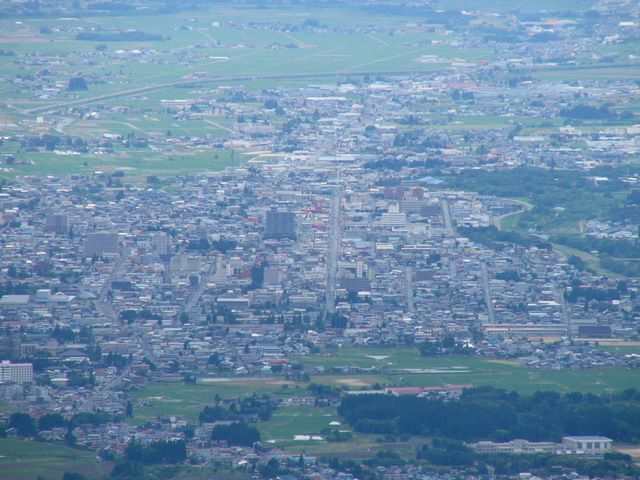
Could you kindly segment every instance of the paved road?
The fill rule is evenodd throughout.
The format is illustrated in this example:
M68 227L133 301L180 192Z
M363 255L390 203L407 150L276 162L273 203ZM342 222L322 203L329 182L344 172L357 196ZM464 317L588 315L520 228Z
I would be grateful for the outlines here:
M341 197L339 192L335 191L331 198L330 219L330 231L326 269L326 298L324 316L326 321L327 314L335 313L335 303L337 276L338 253L340 238L340 205Z
M455 237L456 233L451 214L450 205L447 199L443 198L441 201L441 206L443 213L445 228L448 234Z
M198 301L207 288L207 284L212 282L215 274L216 268L215 258L210 265L208 269L206 274L202 276L199 280L198 286L193 290L183 308L183 312L188 312L192 310L196 305Z
M484 292L485 300L487 307L490 323L495 323L495 314L492 300L489 280L488 269L486 263L482 261L481 266L481 275Z
M97 309L106 317L115 322L118 320L117 313L109 300L108 296L111 286L112 281L114 281L121 272L122 268L129 256L129 246L123 246L119 256L111 272L105 281L101 289L97 304Z
M561 304L561 309L567 331L567 336L570 340L573 335L571 319L566 303L563 292L558 290L557 294L559 295Z
M412 313L414 312L414 295L413 280L414 276L413 273L413 269L411 266L407 266L405 271L406 277L405 281L406 287L407 303L409 312Z

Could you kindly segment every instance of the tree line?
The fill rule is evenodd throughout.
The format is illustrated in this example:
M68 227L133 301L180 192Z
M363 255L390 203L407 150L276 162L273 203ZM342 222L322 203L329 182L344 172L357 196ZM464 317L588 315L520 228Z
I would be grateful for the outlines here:
M464 391L459 400L446 401L409 396L375 395L349 395L342 399L338 411L358 432L384 434L406 434L441 437L467 441L484 440L505 441L518 438L533 441L559 441L563 435L601 435L625 442L640 442L640 393L632 389L616 395L598 395L573 392L562 395L556 392L539 391L529 396L490 387L481 387Z

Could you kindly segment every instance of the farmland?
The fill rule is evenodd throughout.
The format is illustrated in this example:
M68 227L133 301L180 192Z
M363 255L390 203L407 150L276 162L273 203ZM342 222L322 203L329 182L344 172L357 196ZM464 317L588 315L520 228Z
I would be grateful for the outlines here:
M40 19L0 20L0 46L19 57L7 57L3 65L3 75L21 80L0 84L0 136L10 136L25 130L43 135L90 139L106 138L107 154L102 149L73 155L58 146L53 152L36 150L16 141L3 142L0 153L12 157L11 167L0 170L2 176L125 171L131 181L139 182L149 175L164 177L186 173L214 171L238 164L251 157L229 155L230 146L223 145L225 138L236 135L236 116L226 112L205 118L178 118L166 108L167 103L201 95L223 98L225 90L242 87L250 91L301 86L360 78L366 73L402 72L448 72L453 62L475 62L492 58L495 53L481 46L458 48L458 41L445 32L426 30L408 24L410 17L358 11L356 24L346 23L342 10L310 8L297 12L282 8L263 9L219 6L213 9L171 14ZM113 34L95 34L95 41L81 39L77 32L114 32L128 29L143 32L144 40L113 41ZM171 139L197 138L220 139L215 151L176 147ZM154 149L122 148L119 139L131 135L152 141ZM69 91L64 88L69 80L78 75L88 79L88 90ZM505 120L465 119L462 124L479 128L501 125ZM39 69L40 60L10 61L22 57L34 57L49 62L53 57L66 60L51 62L44 77ZM114 109L111 115L92 115L91 105ZM71 106L88 109L82 118L67 113ZM270 121L276 128L284 121L271 117ZM241 110L250 110L257 106L245 102ZM127 111L117 108L126 98Z
M515 361L482 359L474 357L421 357L416 348L369 348L339 350L323 355L309 356L296 359L312 370L322 366L329 373L312 375L311 383L325 384L351 390L381 386L421 386L454 384L489 385L526 394L541 390L564 392L577 391L601 394L618 392L636 386L640 380L640 373L634 370L618 369L602 369L587 371L564 371L525 368ZM217 394L222 400L258 394L269 394L283 400L310 395L306 383L262 378L227 377L193 385L153 384L135 392L134 424L139 424L165 416L185 417L197 422L198 413L207 405L212 405ZM317 435L333 421L341 421L333 408L307 406L284 406L275 411L270 420L257 424L265 440L294 451L319 454L344 448L359 451L370 447L375 437L359 434L344 445L310 441L294 441L294 435ZM370 373L334 373L342 369L375 369Z
M81 473L90 478L98 478L110 472L113 466L112 462L104 462L96 458L95 452L88 452L57 445L17 440L0 439L0 472L3 480L10 480L41 477L47 480L60 479L65 471Z

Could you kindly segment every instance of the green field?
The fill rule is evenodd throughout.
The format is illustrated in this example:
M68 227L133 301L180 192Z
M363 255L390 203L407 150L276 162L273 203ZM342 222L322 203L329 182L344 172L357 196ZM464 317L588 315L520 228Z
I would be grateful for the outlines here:
M153 420L160 416L179 416L189 418L193 421L197 421L198 415L205 405L213 405L215 396L218 395L223 398L234 398L252 395L253 393L275 395L281 398L303 394L304 385L285 381L254 378L231 378L223 381L195 384L150 384L134 393L134 398L139 401L147 402L148 406L134 406L134 422L141 425L146 421Z
M330 354L294 358L309 368L323 366L328 373L312 375L311 382L339 386L348 389L368 388L376 384L391 386L420 386L458 384L467 384L475 386L490 385L527 394L540 390L553 390L561 392L577 391L599 393L611 393L640 385L640 371L624 369L571 370L544 370L527 368L514 361L490 360L474 357L422 357L415 348L384 349L380 348L332 350ZM307 384L283 381L278 379L240 378L231 377L221 381L191 385L150 384L135 392L134 398L147 404L136 403L134 410L134 423L140 424L161 416L181 416L196 421L199 412L207 405L213 405L215 396L230 398L267 393L283 399L308 395ZM323 417L329 412L305 406L304 410L280 411L265 427L264 432L268 438L285 438L300 428L300 433L311 433L306 430L319 431L329 417L312 419L310 424L298 425L296 418L308 420L309 413ZM368 373L335 373L331 368L354 367L365 369L376 367L379 371Z
M292 407L281 408L277 410L269 421L263 422L258 425L264 440L286 441L292 440L295 435L317 434L324 428L328 428L330 423L338 419L335 409L309 406L290 406Z
M416 348L374 348L356 349L350 348L331 351L321 355L313 355L297 358L307 368L324 367L328 373L312 375L311 382L332 385L350 389L370 388L376 384L390 386L419 386L457 384L467 384L475 386L489 385L528 394L541 390L593 392L597 394L617 392L640 385L640 371L625 369L569 370L541 370L526 368L513 361L491 360L474 357L422 357ZM207 405L213 405L215 395L228 399L257 394L271 394L285 402L268 421L256 424L264 441L286 449L290 452L360 458L371 457L378 451L391 449L409 454L415 451L420 439L405 439L392 444L381 442L378 435L355 434L350 441L337 443L309 440L294 440L294 435L317 435L333 421L342 422L335 409L310 406L286 405L287 400L297 397L309 397L308 384L272 379L230 377L224 380L193 385L151 384L134 393L135 402L133 422L138 425L161 416L180 416L197 422L198 413ZM376 372L352 373L337 373L334 369L351 368L369 369L376 367ZM601 347L620 353L636 353L639 347L605 347ZM405 369L429 369L428 373L411 373ZM331 428L351 431L351 426L344 424Z
M421 357L417 349L412 348L394 349L372 348L368 349L348 349L333 351L330 356L309 356L299 359L307 368L320 365L328 369L335 367L356 367L365 368L378 367L383 373L362 375L334 374L312 376L312 381L318 383L327 383L355 388L372 384L376 382L387 385L405 385L414 386L427 385L470 384L475 386L488 385L524 393L532 393L538 390L555 390L561 392L576 391L602 393L624 390L640 384L640 371L623 369L571 370L548 370L525 368L517 362L485 359L474 357ZM441 369L442 374L438 372L424 373L410 373L405 369ZM369 356L388 356L377 361Z
M41 477L47 480L60 480L66 471L81 473L89 479L98 479L110 472L113 466L111 462L97 461L95 452L81 451L58 445L18 440L0 439L0 476L3 480L34 479Z
M33 163L14 166L11 175L58 175L83 173L123 171L128 179L134 178L143 179L148 175L167 176L189 173L215 171L226 167L241 164L244 158L249 158L241 154L235 154L232 160L230 151L222 150L207 152L198 152L179 154L159 154L151 155L141 152L131 151L115 156L80 155L62 155L46 152L29 154L29 158Z
M636 342L632 344L607 344L603 345L603 344L596 345L596 348L607 351L613 353L617 355L622 355L633 354L640 355L640 344Z
M328 373L312 375L311 382L339 386L348 389L368 388L375 384L390 386L418 386L455 384L490 385L527 394L540 390L573 391L604 393L620 391L640 384L640 371L624 369L568 370L541 370L523 367L516 361L491 360L474 357L422 357L416 348L385 349L381 348L333 350L328 354L294 358L309 368L323 366ZM309 395L304 383L288 382L280 379L240 378L231 377L220 381L192 385L150 384L134 393L134 399L148 403L144 405L137 403L134 412L134 421L138 424L163 416L181 416L196 420L199 412L207 405L213 405L214 397L231 398L264 393L271 394L283 399L291 397ZM286 418L282 417L264 432L280 438L283 431L289 434L290 430L278 430L277 425L288 425ZM379 371L368 373L336 373L332 368L355 367L365 369L377 367Z

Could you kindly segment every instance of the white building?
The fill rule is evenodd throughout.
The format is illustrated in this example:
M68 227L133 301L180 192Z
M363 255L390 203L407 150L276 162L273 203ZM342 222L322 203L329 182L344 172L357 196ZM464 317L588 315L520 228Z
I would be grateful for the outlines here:
M571 452L576 454L593 455L601 455L611 450L612 439L601 436L567 436L562 438L562 446Z
M0 383L31 383L33 380L33 365L30 363L12 363L8 360L0 361Z

